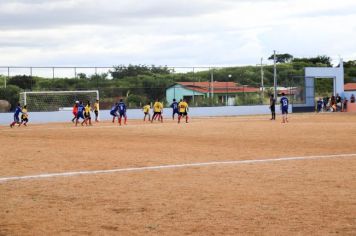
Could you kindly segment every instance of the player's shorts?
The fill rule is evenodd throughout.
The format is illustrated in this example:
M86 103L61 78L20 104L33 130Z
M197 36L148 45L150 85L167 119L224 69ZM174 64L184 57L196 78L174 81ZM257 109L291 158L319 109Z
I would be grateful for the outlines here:
M80 118L84 119L84 117L83 113L77 113L77 114L76 118L79 119Z
M77 112L72 112L75 117L77 116Z
M22 117L21 122L28 122L28 118L23 118Z
M97 117L99 112L99 111L95 110L94 113Z
M173 116L175 114L179 114L179 111L177 109L173 109Z
M157 115L161 115L161 112L154 112L154 116Z
M179 112L179 115L182 116L187 116L187 112L186 111L184 112Z
M286 108L282 107L282 114L288 114L288 108Z
M116 112L111 111L110 114L111 115L115 117L117 117L118 116Z
M125 117L126 116L126 112L119 112L119 116L121 117Z
M18 122L16 123L20 122L19 115L14 115L14 122Z
M84 113L84 117L88 119L91 119L91 117L90 113Z
M271 112L275 112L275 106L270 106L270 108Z
M144 115L148 115L150 113L148 112L144 112Z

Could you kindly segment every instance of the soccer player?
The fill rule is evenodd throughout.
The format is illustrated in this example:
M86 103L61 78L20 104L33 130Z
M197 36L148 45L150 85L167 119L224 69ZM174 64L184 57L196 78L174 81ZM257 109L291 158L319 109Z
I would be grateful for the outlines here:
M188 110L189 110L187 102L184 100L180 102L179 105L179 110L178 123L180 123L181 118L184 117L186 118L186 123L188 123Z
M172 118L174 121L174 117L176 113L179 117L178 106L178 102L177 104L176 99L173 99L173 101L171 105L169 106L173 109Z
M276 99L275 101L274 96L272 93L270 96L270 108L272 116L273 117L269 120L275 120L276 115L275 114L275 107Z
M79 101L76 120L75 126L77 126L78 122L80 118L84 120L83 121L81 124L83 127L83 123L86 123L87 124L86 120L84 116L84 111L85 109L83 105L82 101Z
M87 125L87 121L89 121L89 125L92 125L91 120L91 113L90 115L91 110L91 106L90 101L87 101L87 103L84 109L85 124L86 123ZM82 125L84 123L83 121Z
M284 93L282 93L282 98L280 100L282 115L283 118L282 123L288 122L288 108L289 102L287 96L286 98Z
M163 121L163 115L162 117L163 109L163 105L157 98L153 106L153 109L154 113L152 118L151 120L151 124L157 117L159 121L160 119L162 123Z
M120 99L120 102L118 103L119 119L119 125L121 125L122 116L123 118L124 116L124 122L125 126L127 122L126 107L125 102L124 104L123 99Z
M73 124L74 122L75 121L77 117L78 107L79 101L76 101L74 106L73 107L72 112L74 116L72 120Z
M94 104L94 110L95 118L95 122L99 122L98 118L99 112L99 101L98 98Z
M15 124L20 124L20 123L19 115L22 111L20 104L21 103L18 103L14 113L14 120L10 125L11 129Z
M317 113L321 112L323 104L322 98L319 98L318 102L317 100Z
M22 110L21 121L22 122L18 125L21 126L23 123L25 127L26 125L27 127L28 120L28 116L27 105L25 105Z
M145 121L147 114L148 116L148 121L152 120L150 119L151 117L150 116L150 112L149 114L150 108L151 108L149 103L146 103L148 104L143 107L144 117L143 121Z
M110 115L114 116L113 117L112 122L114 123L115 122L115 118L118 117L118 113L117 115L118 109L118 103L115 103L114 107L113 105L110 111Z

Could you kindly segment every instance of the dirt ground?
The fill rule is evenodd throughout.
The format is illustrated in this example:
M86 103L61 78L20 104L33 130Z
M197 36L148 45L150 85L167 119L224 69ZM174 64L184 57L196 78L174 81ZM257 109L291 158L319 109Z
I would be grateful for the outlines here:
M292 114L288 124L272 121L266 116L231 117L221 118L196 118L186 125L167 120L163 123L144 123L140 121L130 121L126 127L108 122L102 122L91 127L75 127L71 124L44 124L18 128L0 127L0 178L78 171L108 170L135 167L243 160L252 160L323 155L321 159L312 159L215 165L95 174L4 181L0 182L0 235L242 235L356 235L356 156L340 155L336 157L326 157L335 154L356 154L356 114L339 113L335 114Z

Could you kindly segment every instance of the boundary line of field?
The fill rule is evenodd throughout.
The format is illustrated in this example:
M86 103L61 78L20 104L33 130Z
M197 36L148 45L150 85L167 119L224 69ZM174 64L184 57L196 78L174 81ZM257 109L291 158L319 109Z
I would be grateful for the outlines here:
M279 162L283 161L306 160L316 159L339 158L343 158L356 157L356 154L335 154L331 155L306 156L294 157L285 157L269 159L242 160L231 161L207 162L184 164L165 165L142 167L136 167L115 169L103 170L79 171L68 172L58 173L52 173L33 175L22 176L0 177L0 183L23 180L36 179L41 179L59 177L65 177L85 175L92 175L112 173L125 172L139 172L153 170L172 169L209 166L226 165L252 164L260 163Z

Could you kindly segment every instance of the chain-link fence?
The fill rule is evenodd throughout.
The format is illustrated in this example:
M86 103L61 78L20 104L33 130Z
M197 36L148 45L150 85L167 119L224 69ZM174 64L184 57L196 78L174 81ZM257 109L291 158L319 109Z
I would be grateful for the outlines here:
M19 101L19 93L25 91L64 91L87 90L99 90L101 109L109 108L120 99L124 99L130 108L139 108L158 99L168 107L173 100L185 99L191 106L229 106L269 104L269 95L273 93L273 66L264 66L261 74L261 67L257 66L239 67L152 67L142 65L136 66L101 67L0 67L0 100L7 100L13 107ZM282 69L278 75L278 94L284 93L291 98L292 103L301 103L305 102L304 91L304 81L290 76L292 72Z

